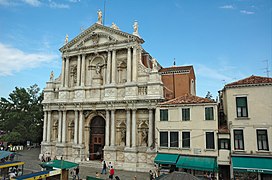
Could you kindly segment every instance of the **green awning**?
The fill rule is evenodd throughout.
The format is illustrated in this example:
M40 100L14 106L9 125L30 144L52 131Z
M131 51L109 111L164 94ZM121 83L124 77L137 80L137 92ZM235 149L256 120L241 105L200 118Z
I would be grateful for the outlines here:
M210 157L192 156L180 156L176 165L176 166L180 168L191 169L205 171L217 171L217 161L216 157Z
M252 157L234 156L233 158L232 156L232 161L233 169L239 171L256 172L263 173L272 174L272 158L270 157Z
M176 164L177 160L178 160L179 154L170 154L162 153L158 153L154 161L155 163L160 164Z
M66 169L70 169L78 166L79 164L63 160L53 160L53 161L42 163L41 166L45 168L51 167L52 168Z

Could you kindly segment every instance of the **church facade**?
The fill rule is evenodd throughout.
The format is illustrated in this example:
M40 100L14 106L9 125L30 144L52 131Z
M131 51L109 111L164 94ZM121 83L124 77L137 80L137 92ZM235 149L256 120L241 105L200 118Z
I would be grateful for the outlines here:
M153 166L156 153L155 124L155 111L157 104L165 99L164 95L165 89L170 89L162 82L162 76L166 76L170 74L165 72L159 72L163 69L158 62L147 53L142 47L144 41L138 34L138 24L134 23L134 32L131 34L120 31L114 23L112 27L103 26L100 18L98 22L91 26L69 42L67 36L66 43L60 50L62 54L62 68L60 76L55 79L52 73L44 91L44 122L43 137L41 153L50 155L53 158L64 159L76 162L88 161L105 159L108 162L112 162L115 168L137 171L146 171ZM195 92L195 85L191 86L191 78L186 86L190 86L188 93ZM186 71L177 71L186 75Z

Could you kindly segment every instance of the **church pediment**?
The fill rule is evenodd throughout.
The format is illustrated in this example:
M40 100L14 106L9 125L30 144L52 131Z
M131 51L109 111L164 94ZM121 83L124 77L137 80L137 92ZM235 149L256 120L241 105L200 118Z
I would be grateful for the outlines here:
M84 49L90 47L100 46L107 45L122 43L126 42L139 41L137 42L142 43L145 41L137 36L127 33L108 27L96 23L90 27L66 44L61 48L60 49L61 52L65 51L63 50Z

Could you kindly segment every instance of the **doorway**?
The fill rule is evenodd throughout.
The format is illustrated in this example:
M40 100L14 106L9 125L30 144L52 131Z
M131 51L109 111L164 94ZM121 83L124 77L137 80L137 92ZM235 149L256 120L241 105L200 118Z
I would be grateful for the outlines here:
M90 154L89 159L92 160L99 160L103 159L103 150L105 143L105 119L100 116L96 116L91 120L90 129L90 145L89 143Z

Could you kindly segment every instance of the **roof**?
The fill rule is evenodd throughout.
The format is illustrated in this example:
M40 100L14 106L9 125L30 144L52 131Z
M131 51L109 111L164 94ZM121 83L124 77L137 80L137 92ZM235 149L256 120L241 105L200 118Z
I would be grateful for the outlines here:
M70 169L78 166L79 164L63 160L52 160L54 161L46 162L41 164L42 167L50 167L62 169Z
M158 71L162 73L167 72L180 71L184 71L188 70L186 71L193 69L193 66L172 66L174 67L163 68Z
M226 87L230 87L242 85L251 85L264 84L268 84L272 83L272 78L268 77L254 76L253 74L252 76L239 80L235 82L230 83L224 86Z
M196 96L189 94L185 94L185 95L178 97L174 99L172 99L168 101L160 103L160 105L166 105L183 104L193 104L210 103L215 103L215 101L210 99Z

